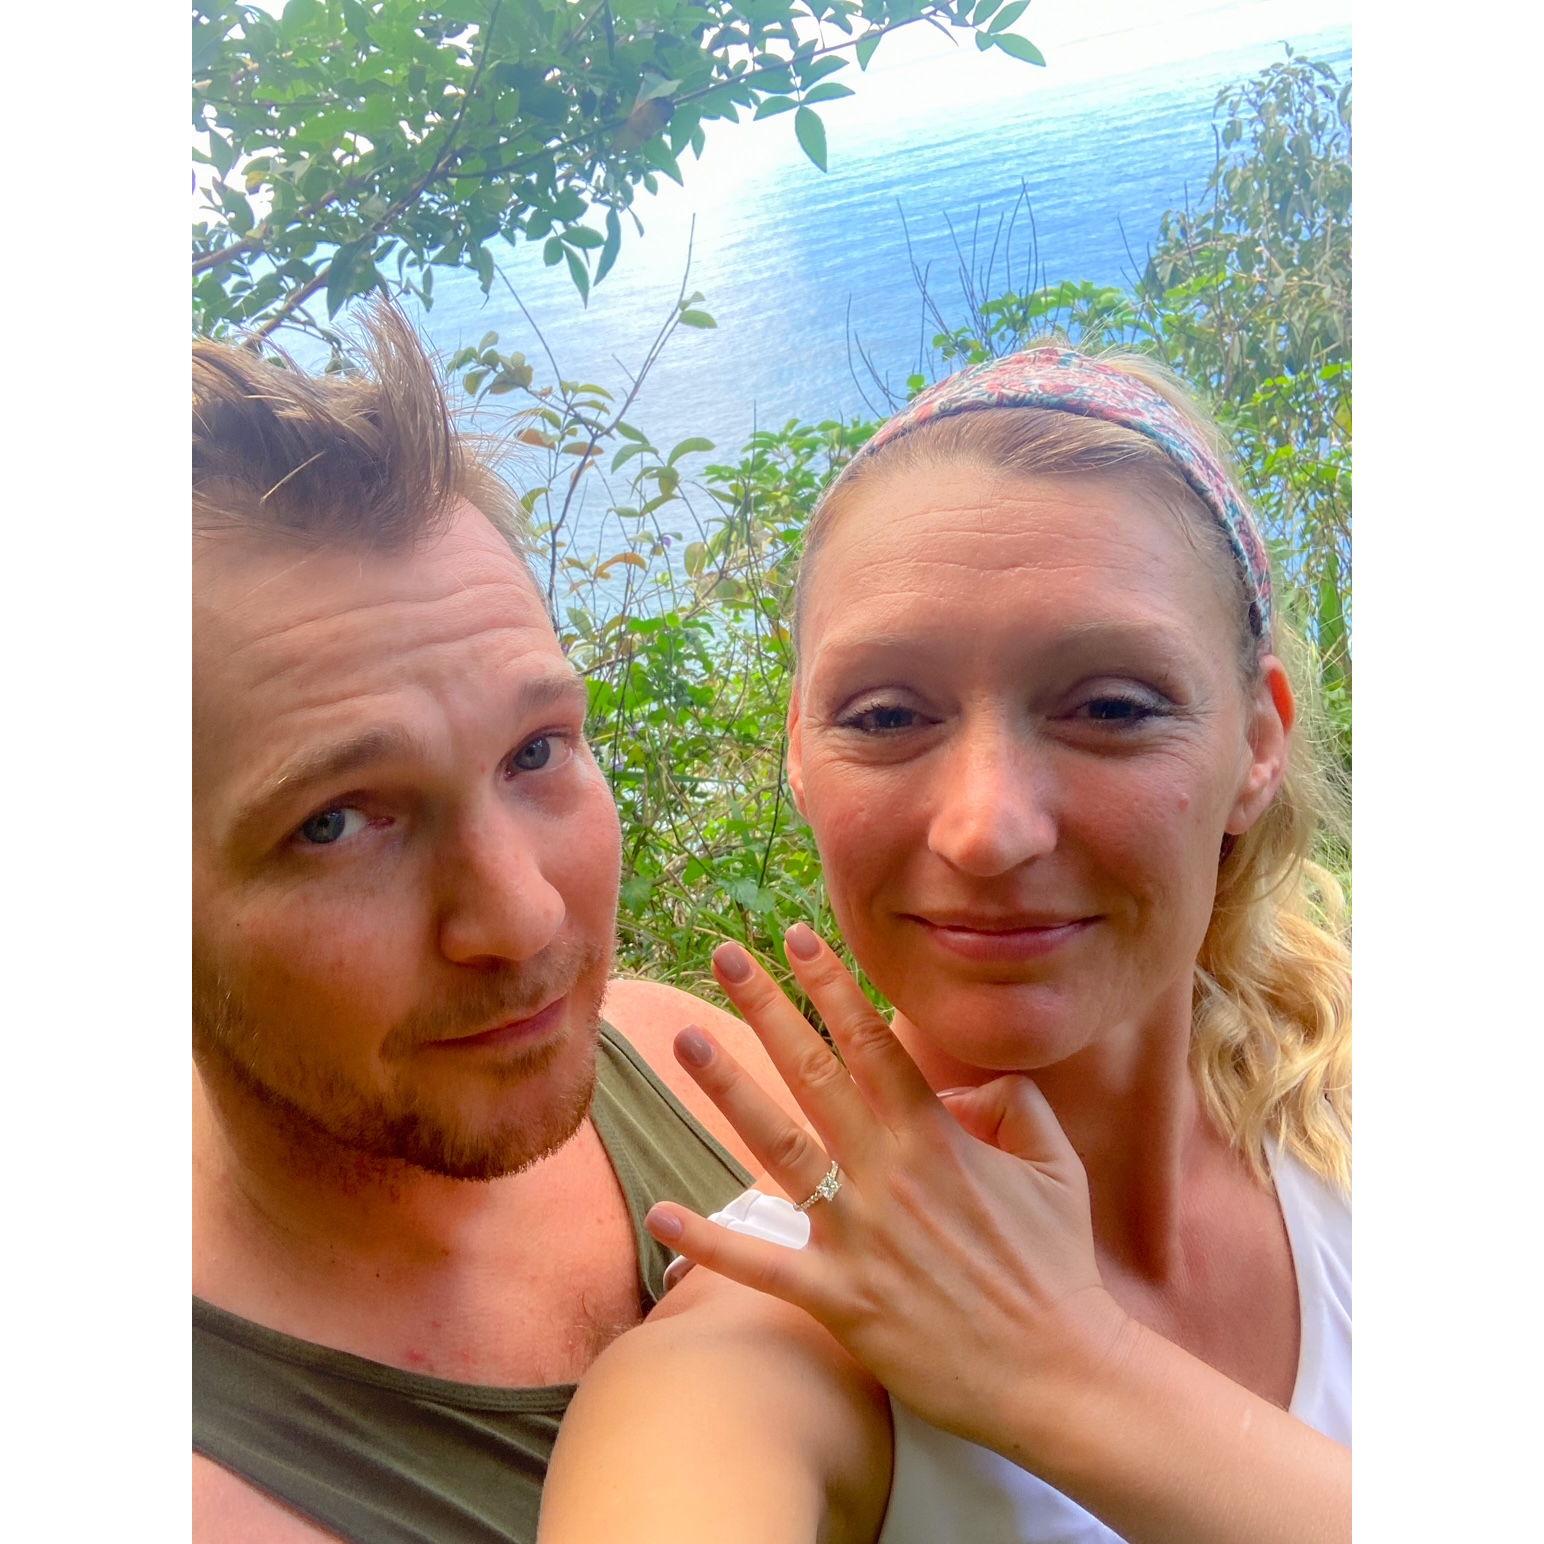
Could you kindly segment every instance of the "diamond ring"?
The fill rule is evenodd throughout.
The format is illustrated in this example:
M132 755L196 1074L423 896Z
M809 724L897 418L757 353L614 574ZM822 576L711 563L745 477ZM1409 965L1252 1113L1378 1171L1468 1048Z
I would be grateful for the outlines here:
M831 1200L839 1191L842 1181L837 1162L833 1161L825 1175L808 1198L795 1206L795 1210L802 1213L807 1211L818 1203Z

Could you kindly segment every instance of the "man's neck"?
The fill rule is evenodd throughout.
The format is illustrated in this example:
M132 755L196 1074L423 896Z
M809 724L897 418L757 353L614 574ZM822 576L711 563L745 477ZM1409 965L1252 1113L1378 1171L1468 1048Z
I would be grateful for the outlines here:
M467 1381L522 1385L566 1381L587 1363L586 1336L603 1339L637 1317L636 1265L624 1200L593 1127L587 1119L568 1145L519 1174L487 1182L446 1179L406 1165L368 1160L301 1131L194 1074L194 1295L284 1333L401 1367ZM563 1300L578 1275L592 1282L595 1324L564 1322Z
M511 1221L525 1208L539 1205L546 1160L514 1176L488 1182L451 1179L403 1162L359 1153L255 1100L236 1087L195 1071L193 1093L195 1222L228 1222L258 1247L303 1269L377 1268L384 1258L399 1266L432 1265L473 1245L492 1216Z

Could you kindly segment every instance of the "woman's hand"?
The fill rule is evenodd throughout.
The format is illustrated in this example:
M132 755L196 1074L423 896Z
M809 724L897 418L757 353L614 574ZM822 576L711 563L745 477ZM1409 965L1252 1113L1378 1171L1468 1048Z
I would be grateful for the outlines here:
M806 1310L897 1397L933 1424L1023 1458L1024 1414L1036 1388L1073 1388L1118 1346L1129 1322L1105 1290L1096 1267L1086 1175L1042 1094L1026 1076L1003 1076L981 1087L936 1095L835 954L801 923L787 934L789 964L830 1030L843 1059L839 1061L767 974L734 944L715 955L717 978L762 1042L810 1122L814 1135L796 1125L706 1033L693 1027L676 1038L677 1055L794 1202L814 1193L833 1160L840 1166L840 1191L808 1208L810 1244L799 1251L730 1232L672 1204L655 1206L647 1219L653 1235L698 1264Z

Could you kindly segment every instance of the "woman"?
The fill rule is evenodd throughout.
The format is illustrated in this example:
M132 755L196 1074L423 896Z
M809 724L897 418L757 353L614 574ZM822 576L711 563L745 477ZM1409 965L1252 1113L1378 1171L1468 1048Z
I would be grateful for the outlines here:
M542 1539L1187 1540L1349 1538L1349 1004L1347 955L1329 926L1334 886L1305 860L1323 802L1297 718L1263 545L1201 417L1152 366L1049 347L961 371L886 424L830 488L808 529L796 620L799 663L789 715L789 783L818 840L834 912L859 963L897 1010L887 1026L808 927L789 930L788 960L843 1054L836 1061L743 949L723 946L715 970L810 1119L803 1132L700 1030L680 1035L677 1052L797 1205L753 1192L711 1222L667 1204L649 1214L653 1233L699 1264L648 1323L602 1356L571 1409L546 1486Z

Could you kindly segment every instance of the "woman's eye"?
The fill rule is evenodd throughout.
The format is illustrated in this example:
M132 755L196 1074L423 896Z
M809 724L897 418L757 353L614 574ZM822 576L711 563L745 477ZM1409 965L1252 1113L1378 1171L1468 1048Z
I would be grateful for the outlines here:
M1155 716L1161 711L1155 704L1141 698L1111 695L1095 698L1083 704L1076 714L1101 723L1126 724L1137 723Z
M561 765L573 749L566 737L553 733L538 736L527 742L509 756L507 764L510 773L539 771L555 765Z
M919 719L919 714L911 708L892 705L875 705L860 710L840 720L842 727L854 729L864 733L881 734L915 727Z
M363 811L353 807L338 807L319 812L305 821L298 830L299 839L311 846L333 846L345 838L354 835L369 824L369 820Z

